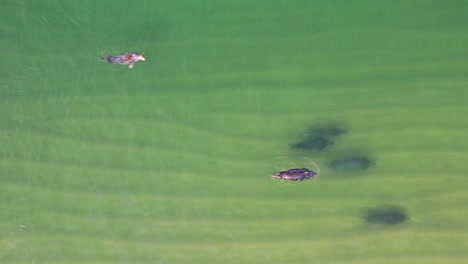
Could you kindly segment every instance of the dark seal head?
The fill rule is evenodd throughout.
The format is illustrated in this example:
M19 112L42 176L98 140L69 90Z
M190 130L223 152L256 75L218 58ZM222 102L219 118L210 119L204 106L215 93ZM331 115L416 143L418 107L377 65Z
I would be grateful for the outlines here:
M295 181L301 180L299 181L312 178L318 174L315 172L306 168L292 168L294 169L284 170L286 171L281 171L272 175L272 178L276 178Z

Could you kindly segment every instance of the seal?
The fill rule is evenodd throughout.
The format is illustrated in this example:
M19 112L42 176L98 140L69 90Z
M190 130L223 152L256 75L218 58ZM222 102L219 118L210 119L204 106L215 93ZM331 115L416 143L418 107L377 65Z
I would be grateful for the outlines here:
M131 53L127 53L113 56L108 55L105 53L103 53L107 56L103 58L100 58L101 61L107 62L113 64L119 64L128 65L129 68L132 69L135 63L140 60L145 61L145 57L142 55L138 53L134 52L129 52Z
M313 161L305 157L303 159L307 161L313 168L314 169L302 168L298 167L278 172L272 175L271 178L275 179L275 178L294 181L300 181L317 177L320 175L320 167Z
M272 178L276 178L295 181L301 180L300 181L307 179L313 178L314 176L318 175L317 173L309 169L305 168L292 168L294 169L290 169L283 171L281 171L272 175Z

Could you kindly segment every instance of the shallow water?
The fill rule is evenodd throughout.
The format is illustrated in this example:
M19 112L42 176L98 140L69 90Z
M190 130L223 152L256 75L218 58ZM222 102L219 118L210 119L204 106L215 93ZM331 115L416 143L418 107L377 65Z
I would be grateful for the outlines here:
M0 84L2 148L0 152L0 239L2 263L56 262L61 263L341 263L345 262L426 263L435 259L445 263L459 263L467 258L467 162L467 67L466 63L468 38L465 27L468 5L461 1L394 1L390 3L325 1L235 1L227 4L216 1L132 1L132 6L114 1L1 1L2 23L0 44L4 54ZM304 139L311 127L339 127L347 132L331 139L335 143L321 150L294 149L290 146ZM387 226L368 225L364 216L369 208L398 207L405 211L405 222ZM292 168L313 167L312 159L320 168L320 177L300 182L271 180L272 173ZM145 55L146 61L137 63L133 69L98 61L104 51L114 54L135 51ZM356 156L365 156L375 163L365 171L343 172L330 170L330 162Z

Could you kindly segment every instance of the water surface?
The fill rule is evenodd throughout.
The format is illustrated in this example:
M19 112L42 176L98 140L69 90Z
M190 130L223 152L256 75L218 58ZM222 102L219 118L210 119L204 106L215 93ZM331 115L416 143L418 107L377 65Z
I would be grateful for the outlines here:
M463 1L254 1L89 1L72 2L52 1L1 1L2 22L0 43L3 53L0 89L1 110L0 194L0 257L1 263L344 263L429 263L460 263L467 259L468 223L466 186L468 166L466 67L468 36L466 29L468 5ZM311 127L337 127L347 130L321 151L290 148L305 137ZM270 174L294 167L310 167L310 159L320 166L319 178L300 182L272 180ZM113 54L135 51L144 54L147 60L131 68L99 62L102 50ZM363 155L374 163L364 171L332 171L330 162ZM366 213L387 208L401 208L403 222L386 224L366 222Z

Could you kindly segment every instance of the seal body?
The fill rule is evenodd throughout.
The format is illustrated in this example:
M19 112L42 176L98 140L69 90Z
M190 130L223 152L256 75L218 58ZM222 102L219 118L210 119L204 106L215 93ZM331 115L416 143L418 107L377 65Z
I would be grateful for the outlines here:
M139 60L145 61L145 57L142 55L138 53L134 52L129 52L131 53L127 53L113 56L107 56L103 58L100 58L100 60L110 63L115 64L120 64L127 65L131 69L137 61L141 61Z
M286 171L281 171L272 175L272 178L276 178L295 181L301 180L299 181L312 178L317 175L317 173L309 169L305 168L292 168L294 169L284 170Z

